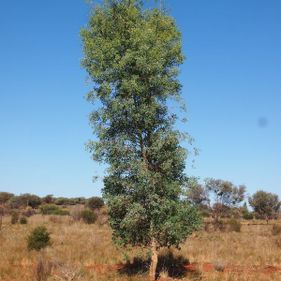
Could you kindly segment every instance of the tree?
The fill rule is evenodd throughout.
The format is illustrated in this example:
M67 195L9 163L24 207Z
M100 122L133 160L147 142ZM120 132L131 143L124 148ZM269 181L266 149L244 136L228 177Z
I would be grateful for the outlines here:
M203 185L199 184L197 178L192 177L188 179L188 181L186 194L187 200L189 200L194 205L199 207L205 204L209 204L210 201L209 196L208 190Z
M22 194L18 196L14 196L10 198L9 203L10 207L16 209L22 207L29 207L36 208L42 203L41 198L37 196L32 194L26 193L27 194Z
M255 213L260 217L264 219L268 220L275 217L278 213L280 209L281 203L279 199L278 195L260 190L256 192L253 196L249 198L249 203L252 208L253 208Z
M90 116L90 121L97 139L88 143L88 148L94 160L107 163L108 167L107 174L104 179L103 195L109 208L109 219L113 232L114 241L122 245L139 245L150 246L152 255L150 273L151 280L155 279L159 247L177 246L199 227L200 219L195 208L181 199L182 187L186 183L185 168L186 151L180 144L182 133L174 129L176 115L170 111L167 102L171 99L179 99L181 86L177 78L179 65L184 61L181 46L181 36L173 19L164 12L158 9L144 10L140 0L110 0L93 9L88 26L81 31L84 50L84 58L82 63L94 84L93 89L87 96L88 101L94 104L95 109Z
M14 194L7 192L0 192L0 205L3 205L7 203L14 195Z
M213 195L214 196L213 213L215 220L217 220L224 214L228 213L230 209L236 207L244 200L245 196L246 187L244 185L236 186L232 183L231 182L218 179L205 179L206 187Z

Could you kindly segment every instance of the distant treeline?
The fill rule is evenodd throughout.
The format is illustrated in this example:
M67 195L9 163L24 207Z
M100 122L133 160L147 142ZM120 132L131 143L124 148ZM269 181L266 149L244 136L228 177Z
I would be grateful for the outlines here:
M202 216L212 218L217 221L223 218L242 218L247 220L256 219L266 219L264 220L276 219L280 217L280 209L281 203L277 194L267 192L260 190L250 196L246 196L246 186L243 185L237 186L229 181L209 178L204 180L204 183L199 183L199 179L191 176L187 181L185 192L182 195L182 199L197 207ZM54 205L65 207L75 205L84 205L84 207L92 210L101 208L104 204L103 198L97 197L92 197L88 198L82 197L69 198L63 197L55 197L52 195L47 195L43 197L28 193L19 195L15 195L8 192L0 192L0 207L11 210L16 209L26 209L24 208L40 209L42 213L48 212L45 210L54 209ZM66 214L66 211L61 211L61 214Z
M52 195L47 195L43 197L40 197L36 195L27 193L19 195L14 195L13 193L5 192L0 192L0 205L8 207L12 209L18 209L28 207L35 209L44 204L53 204L61 206L80 205L84 205L90 202L94 202L98 205L104 205L102 198L98 197L93 197L89 198L81 197L70 198L62 197L55 197Z

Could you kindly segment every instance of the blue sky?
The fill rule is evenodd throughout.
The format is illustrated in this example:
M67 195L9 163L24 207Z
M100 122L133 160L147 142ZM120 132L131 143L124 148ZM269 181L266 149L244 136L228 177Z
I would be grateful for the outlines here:
M186 172L191 175L220 178L232 181L236 184L245 184L250 194L260 188L281 195L280 185L281 179L281 109L281 19L280 15L281 1L277 0L186 0L167 0L165 4L175 18L183 35L184 52L187 58L182 68L180 79L183 85L183 97L187 104L189 121L185 129L196 139L196 145L200 150L200 155L196 158L195 169L191 168L189 160ZM97 174L102 175L102 167L92 161L84 146L85 142L92 137L87 117L91 107L83 98L89 87L85 82L86 72L79 66L82 56L79 29L87 23L89 8L83 0L36 0L20 1L0 0L0 32L1 36L0 55L0 189L18 194L28 192L40 195L51 194L58 196L83 196L100 195L102 181L92 182L92 177Z

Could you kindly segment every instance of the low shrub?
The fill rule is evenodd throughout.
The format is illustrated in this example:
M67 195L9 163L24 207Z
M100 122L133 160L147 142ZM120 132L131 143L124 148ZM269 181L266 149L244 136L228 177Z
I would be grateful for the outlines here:
M104 206L104 202L102 198L98 197L93 197L89 198L86 202L86 207L92 210L99 209L103 207Z
M223 220L217 219L216 218L213 222L213 226L215 231L224 231L226 230L226 226Z
M272 235L277 236L275 235L280 235L281 233L281 225L274 224L272 228Z
M241 232L241 225L240 221L239 221L235 219L231 219L228 221L229 231L237 232Z
M91 210L90 209L86 209L82 211L81 212L81 217L85 223L90 224L96 223L95 222L97 218L97 215Z
M26 209L22 211L22 215L26 217L30 217L35 214L36 214L36 211L30 207L26 208Z
M45 226L38 226L31 232L27 238L27 247L29 251L34 250L39 251L50 245L50 234Z
M40 206L40 212L44 215L59 215L63 216L65 215L69 215L69 211L65 209L63 209L54 204L45 204Z
M15 211L14 210L11 214L11 224L17 224L19 220L19 213Z
M21 216L23 217L20 217L19 223L22 224L27 224L28 222L27 218L25 216Z

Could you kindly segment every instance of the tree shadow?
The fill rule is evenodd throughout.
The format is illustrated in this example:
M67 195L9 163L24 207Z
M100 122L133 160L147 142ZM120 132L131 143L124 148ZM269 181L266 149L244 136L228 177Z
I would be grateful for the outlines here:
M191 280L202 280L201 273L197 270L189 270L188 265L190 264L189 260L180 255L174 255L172 251L167 251L159 255L157 268L156 273L158 279L163 272L171 278L175 278L179 279L187 277ZM151 260L137 257L130 263L126 263L119 271L120 274L124 274L130 276L140 274L144 274L148 273Z

